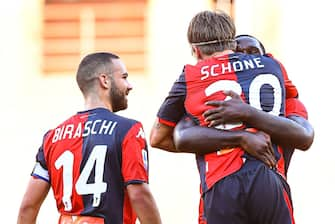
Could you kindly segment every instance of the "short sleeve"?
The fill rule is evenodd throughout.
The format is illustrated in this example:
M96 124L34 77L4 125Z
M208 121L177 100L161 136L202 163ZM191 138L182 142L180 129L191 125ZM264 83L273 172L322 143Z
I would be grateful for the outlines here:
M149 162L148 152L146 140L145 135L142 124L139 122L132 126L126 135L122 144L122 174L126 185L130 184L148 182Z
M48 170L45 158L44 149L44 141L46 138L49 132L47 132L44 136L42 144L39 148L35 158L36 158L36 163L31 174L33 177L45 180L45 181L50 182L50 179Z
M308 119L308 113L303 103L297 98L289 98L287 99L286 100L286 117L294 115L297 115L302 117L306 119Z
M158 117L160 122L165 124L169 126L175 126L182 118L186 113L184 105L186 94L186 86L184 70L183 72L179 77L174 83L168 95L165 99L160 108L157 114L157 118Z

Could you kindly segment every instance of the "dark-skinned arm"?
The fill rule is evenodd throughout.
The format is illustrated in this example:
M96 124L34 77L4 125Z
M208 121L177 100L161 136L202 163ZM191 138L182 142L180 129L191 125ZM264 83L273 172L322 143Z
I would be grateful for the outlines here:
M300 125L300 126L304 128L304 135L307 139L305 147L299 148L297 148L303 151L304 151L308 150L311 146L314 140L314 129L313 127L307 119L303 117L295 115L291 115L287 117L287 118L295 122Z
M202 127L198 126L191 121L183 119L179 121L176 127L170 126L160 123L157 118L150 133L150 144L152 147L161 149L169 152L182 153L189 153L204 154L214 152L220 149L236 147L241 147L247 151L256 158L259 159L272 168L275 164L275 160L270 139L265 133L257 132L259 133L252 133L244 131L237 131L233 132L217 130L212 128Z
M209 126L214 126L225 123L245 122L249 125L270 135L273 142L281 146L295 148L303 150L307 150L312 144L314 137L314 131L310 124L307 129L295 121L283 117L275 116L250 106L250 105L243 102L239 95L231 91L225 91L225 94L232 97L232 99L224 101L213 101L207 102L207 105L215 106L216 108L208 110L204 114L207 122L209 122Z
M230 150L231 148L240 147L269 166L274 167L276 163L270 137L266 134L260 131L256 133L245 131L230 131L220 130L213 128L204 127L196 125L191 119L184 119L179 121L174 131L174 140L176 149L181 152L201 154L200 155L209 153L224 149Z

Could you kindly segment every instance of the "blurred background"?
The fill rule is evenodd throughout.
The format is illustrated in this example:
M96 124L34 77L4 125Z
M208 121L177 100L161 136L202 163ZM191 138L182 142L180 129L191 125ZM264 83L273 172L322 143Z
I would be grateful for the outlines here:
M0 89L1 105L1 148L0 167L2 171L0 189L2 193L0 207L3 223L15 223L18 209L34 164L36 152L41 143L44 132L83 108L83 100L75 81L75 72L80 60L85 54L95 51L109 51L117 53L126 63L129 73L129 81L135 86L129 97L129 109L119 113L142 121L148 138L158 108L185 64L195 62L191 55L191 50L187 42L186 33L188 23L195 13L205 9L223 9L233 17L237 28L237 34L251 34L260 39L271 53L285 65L290 78L299 89L301 99L305 104L309 112L309 120L314 126L316 134L312 148L306 152L295 152L288 175L288 180L292 189L296 223L335 223L333 216L335 196L335 149L331 141L333 134L332 129L335 124L332 116L334 91L332 93L333 59L334 45L331 40L335 33L332 22L335 18L332 1L322 0L317 1L261 0L126 0L12 0L1 3L0 24L2 31L0 37L0 63L2 71L2 80ZM172 224L197 224L199 178L193 155L169 153L150 147L150 185L159 207L164 223ZM38 223L57 223L58 215L51 193L41 208Z

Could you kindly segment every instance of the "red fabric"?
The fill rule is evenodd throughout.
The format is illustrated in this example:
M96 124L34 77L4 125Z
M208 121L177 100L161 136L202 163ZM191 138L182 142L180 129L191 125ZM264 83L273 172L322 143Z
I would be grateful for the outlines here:
M148 183L148 171L147 173L148 165L148 154L147 154L145 137L142 125L140 123L136 123L128 132L124 139L122 147L122 172L124 179L124 183L135 180ZM137 217L135 212L132 208L127 192L125 191L123 211L124 216L123 219L123 223L135 223Z
M227 72L223 75L220 71L223 67L216 67L216 64L220 63L225 64L228 69L228 54L219 59L213 58L199 62L196 66L186 65L185 70L185 80L187 84L187 93L185 103L185 107L188 112L189 113L199 119L201 125L206 126L202 113L212 107L205 105L206 101L221 99L221 100L227 98L221 88L222 86L212 86L214 84L234 86L231 89L244 97L243 93L240 91L233 88L237 85L237 78L235 72ZM230 149L225 149L220 151L207 154L204 157L206 164L206 175L205 180L209 190L216 182L224 177L233 173L239 169L243 163L242 156L245 152L240 148L234 148ZM212 73L218 72L219 75L215 76L206 76L206 72L203 72L202 68L208 68L211 66L216 69L211 70Z
M291 98L297 98L298 96L298 91L296 87L288 77L287 72L285 68L282 64L281 62L280 62L276 59L270 54L266 54L270 57L277 61L277 62L280 66L282 71L285 85L286 97L286 99Z
M284 200L285 198L285 200L290 213L291 219L291 223L294 224L295 224L295 222L293 214L293 208L291 202L287 193L283 188Z
M303 103L297 98L288 98L290 99L286 99L286 115L287 117L291 115L297 115L302 117L306 119L308 119L308 113Z
M161 123L171 127L175 127L176 125L176 123L165 120L161 118L159 118L159 123Z
M79 124L73 128L76 130L84 130L84 124L87 118L84 114L81 116L75 116L70 119L66 121L57 128L49 132L44 142L44 147L47 164L51 179L51 186L52 186L58 210L62 214L66 213L63 201L62 201L64 192L63 173L58 171L55 166L57 160L62 156L64 156L66 151L70 151L73 156L72 183L72 192L71 197L72 205L71 214L75 215L79 215L84 208L84 204L81 196L77 194L77 192L73 186L78 180L81 171L80 167L82 159L82 138L78 137L79 138L71 138L66 134L67 125L68 124ZM58 169L64 169L64 164ZM57 142L57 145L52 143Z
M146 146L146 141L145 141L143 128L141 124L138 123L132 127L127 134L124 139L122 147L122 172L124 179L126 183L131 180L140 180L148 183L148 175L147 170L148 164L147 157L147 151L145 150Z

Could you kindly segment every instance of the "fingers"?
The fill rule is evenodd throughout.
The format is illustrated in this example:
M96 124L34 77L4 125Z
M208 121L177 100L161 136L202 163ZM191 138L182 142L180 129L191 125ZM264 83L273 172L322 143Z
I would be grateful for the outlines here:
M275 167L276 169L277 162L275 158L274 151L272 145L273 144L270 144L269 148L270 152L269 150L270 159L269 157L270 163L270 168L274 169Z
M208 127L215 127L221 124L223 124L223 121L217 120L213 120L215 121L210 121L208 125Z
M274 169L276 166L276 160L275 160L273 155L271 154L265 154L262 160L268 167L269 165L269 168Z
M211 100L213 101L209 101L205 102L205 105L210 106L218 107L222 105L224 101L225 100Z
M211 116L212 115L220 112L220 108L212 108L214 109L209 109L204 112L203 115L205 118Z
M265 136L265 137L267 144L267 149L264 155L266 157L267 163L268 166L273 169L274 168L276 167L277 162L274 155L274 150L272 146L271 139L269 135L261 131L258 132L261 133Z
M224 121L220 115L218 114L213 114L213 115L206 117L205 118L205 122L209 124L207 125L210 127L218 126L216 125L223 124L224 122Z
M268 142L267 147L268 145L267 149L268 149L266 153L266 155L268 162L269 167L273 169L276 167L277 162L275 158L274 151L274 149L273 149L270 137L267 135L266 134L267 140L267 144Z
M225 90L223 91L226 96L229 96L234 99L241 99L240 95L235 92L231 90Z
M260 131L255 132L257 133L259 135L263 135L266 143L264 150L262 150L262 154L260 156L262 161L272 169L276 168L277 162L275 158L274 150L272 145L270 136L264 132ZM248 129L248 131L254 132L256 131L253 129Z

